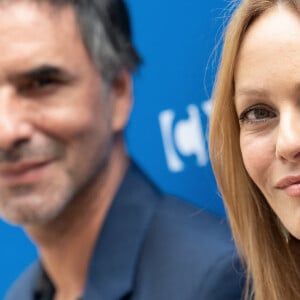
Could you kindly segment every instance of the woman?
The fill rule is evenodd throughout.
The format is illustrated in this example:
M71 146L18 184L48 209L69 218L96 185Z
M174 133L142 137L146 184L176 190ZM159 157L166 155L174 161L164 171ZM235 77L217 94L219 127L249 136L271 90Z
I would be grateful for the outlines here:
M244 0L237 8L229 24L225 37L223 52L214 92L214 105L210 127L210 151L213 168L225 203L237 246L246 263L248 279L247 297L254 295L255 300L291 300L300 299L300 123L300 0Z

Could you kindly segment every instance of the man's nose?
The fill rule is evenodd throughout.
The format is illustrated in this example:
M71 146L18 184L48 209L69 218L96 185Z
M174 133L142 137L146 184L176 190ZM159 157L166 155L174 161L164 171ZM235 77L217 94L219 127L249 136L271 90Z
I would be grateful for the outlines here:
M276 147L276 155L279 159L291 162L300 162L300 111L294 108L287 111L281 114L280 119L277 138Z
M26 119L26 115L21 103L19 103L17 99L6 95L0 94L0 150L8 150L21 143L29 140L32 133L32 128L30 124Z

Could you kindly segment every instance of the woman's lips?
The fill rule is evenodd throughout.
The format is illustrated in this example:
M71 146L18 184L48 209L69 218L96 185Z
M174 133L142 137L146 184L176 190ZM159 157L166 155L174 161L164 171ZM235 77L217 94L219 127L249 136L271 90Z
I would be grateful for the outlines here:
M281 190L285 191L290 197L300 197L300 175L296 175L298 176L288 176L283 178L276 183L275 188Z

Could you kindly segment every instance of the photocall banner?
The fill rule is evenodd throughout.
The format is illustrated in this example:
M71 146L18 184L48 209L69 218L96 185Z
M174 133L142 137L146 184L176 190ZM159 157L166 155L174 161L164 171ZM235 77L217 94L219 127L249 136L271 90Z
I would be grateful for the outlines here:
M215 49L220 41L222 31L230 13L227 7L231 1L217 0L204 1L196 0L183 1L179 0L155 0L147 1L127 0L132 19L134 38L138 49L143 59L143 64L134 77L134 106L126 133L128 152L141 167L157 184L164 191L192 202L199 206L220 215L226 215L212 173L207 146L208 128L208 123L211 107L211 92L217 67L220 47ZM0 233L1 238L0 247L0 299L2 299L5 291L14 279L37 255L34 247L20 228L10 226L0 220Z

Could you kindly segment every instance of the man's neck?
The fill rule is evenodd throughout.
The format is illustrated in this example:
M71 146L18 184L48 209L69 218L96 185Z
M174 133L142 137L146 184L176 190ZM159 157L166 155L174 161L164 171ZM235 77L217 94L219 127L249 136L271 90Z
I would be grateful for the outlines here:
M123 149L123 145L114 149L107 167L107 171L96 181L93 187L82 197L75 199L62 215L56 220L45 225L26 227L28 233L38 246L41 258L45 269L55 287L56 293L56 299L77 299L83 292L84 287L88 271L89 264L95 244L109 208L126 170L128 165L128 159Z

